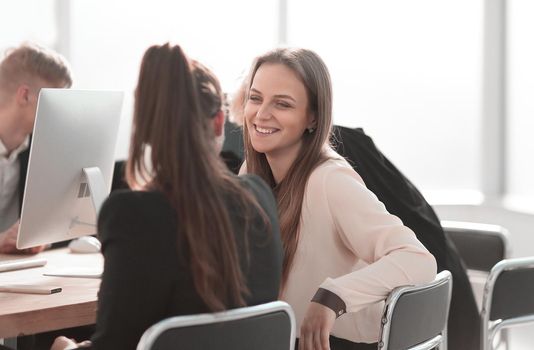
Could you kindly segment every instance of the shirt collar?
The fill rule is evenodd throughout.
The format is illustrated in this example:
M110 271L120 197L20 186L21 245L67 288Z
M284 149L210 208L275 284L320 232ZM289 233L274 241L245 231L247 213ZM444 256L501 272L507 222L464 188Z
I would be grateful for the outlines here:
M17 157L22 152L26 150L29 146L29 136L27 136L21 145L20 145L14 150L9 154L9 157L6 157L8 151L1 139L0 140L0 157L5 158L7 158L11 160Z

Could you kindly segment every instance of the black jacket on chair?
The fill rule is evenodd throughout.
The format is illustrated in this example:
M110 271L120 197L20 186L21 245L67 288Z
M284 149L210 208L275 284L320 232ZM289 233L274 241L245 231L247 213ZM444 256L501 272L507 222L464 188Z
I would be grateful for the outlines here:
M438 271L449 270L453 278L452 296L448 324L448 348L468 350L479 349L480 319L472 288L462 261L453 243L445 235L438 218L433 209L417 189L378 149L371 138L365 134L362 128L352 129L335 125L333 143L338 153L345 157L362 178L367 186L386 207L389 212L399 217L405 225L414 231L417 237L434 256L438 266Z

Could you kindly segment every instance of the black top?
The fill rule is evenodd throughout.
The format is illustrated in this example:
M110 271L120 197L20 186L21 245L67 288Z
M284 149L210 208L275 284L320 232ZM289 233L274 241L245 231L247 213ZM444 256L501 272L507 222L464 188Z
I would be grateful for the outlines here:
M187 248L178 242L176 213L162 193L121 190L113 193L103 205L99 216L98 227L105 263L98 299L96 331L92 338L94 349L134 349L144 331L156 322L171 316L209 312L195 290L187 258ZM254 219L245 246L243 218L235 211L229 210L242 266L250 294L246 299L248 306L277 300L282 268L282 252L275 200L269 188L256 176L239 177L243 187L250 189L268 216L272 230L268 231L258 212ZM235 208L232 197L228 195L227 202L230 208ZM248 264L245 249L248 249Z
M112 180L111 192L121 189L129 189L125 176L126 170L126 160L116 160L114 166L114 170ZM221 151L219 155L229 170L233 173L237 175L243 162L243 161L234 151L228 150L230 151Z

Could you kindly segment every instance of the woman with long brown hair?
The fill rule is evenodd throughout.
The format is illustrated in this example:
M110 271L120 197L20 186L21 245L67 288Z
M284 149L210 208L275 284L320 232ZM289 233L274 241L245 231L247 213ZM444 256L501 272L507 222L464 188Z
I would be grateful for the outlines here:
M413 232L396 217L388 213L383 205L367 188L359 176L342 157L333 151L329 144L332 122L332 97L330 77L327 68L319 56L310 50L282 48L274 50L257 58L252 66L246 88L243 114L244 120L245 165L241 171L259 175L272 187L277 201L284 252L281 297L293 307L300 331L298 346L300 350L321 349L376 349L383 301L391 290L397 286L423 283L434 279L437 266L433 257L416 238Z
M224 117L221 108L222 97L218 81L204 66L187 58L179 46L166 45L149 47L143 58L136 90L132 138L126 176L131 187L138 190L114 192L105 203L99 215L98 226L105 263L99 297L96 331L91 340L93 349L134 349L142 333L151 325L165 318L175 315L217 311L276 300L278 295L282 258L275 200L268 186L256 176L238 177L230 173L218 156L220 144L216 138L223 133Z

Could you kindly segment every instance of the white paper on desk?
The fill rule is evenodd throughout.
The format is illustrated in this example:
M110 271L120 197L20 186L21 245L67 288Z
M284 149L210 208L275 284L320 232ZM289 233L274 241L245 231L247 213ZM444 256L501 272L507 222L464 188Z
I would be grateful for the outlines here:
M63 268L51 269L42 274L45 276L67 277L84 278L101 278L102 274L102 269L94 268L70 267L68 268Z

